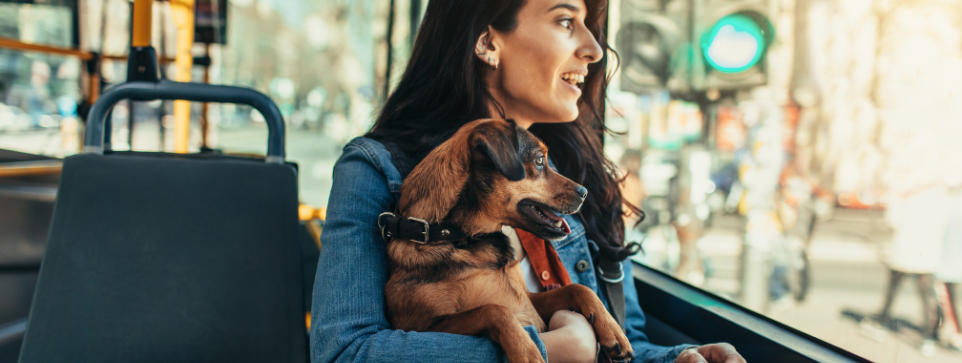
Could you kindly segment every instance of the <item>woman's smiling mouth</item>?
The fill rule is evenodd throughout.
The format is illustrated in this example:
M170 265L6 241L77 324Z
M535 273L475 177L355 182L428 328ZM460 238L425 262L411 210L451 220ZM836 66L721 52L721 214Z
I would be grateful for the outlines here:
M564 81L580 87L581 85L585 83L585 76L577 73L565 73L560 76Z
M575 73L565 73L560 76L565 82L575 86L576 87L580 88L581 85L583 85L585 76L581 74Z
M561 75L562 83L569 89L579 96L581 95L582 91L580 87L584 84L584 75L577 73L569 72Z

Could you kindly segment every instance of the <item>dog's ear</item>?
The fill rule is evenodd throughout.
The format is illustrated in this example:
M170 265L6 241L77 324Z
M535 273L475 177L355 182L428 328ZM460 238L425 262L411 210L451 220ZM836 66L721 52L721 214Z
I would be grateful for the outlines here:
M475 134L473 141L476 154L476 159L479 158L490 160L501 174L511 181L519 181L525 178L526 175L524 166L521 159L519 141L517 131L517 127L513 122L509 122L489 128Z

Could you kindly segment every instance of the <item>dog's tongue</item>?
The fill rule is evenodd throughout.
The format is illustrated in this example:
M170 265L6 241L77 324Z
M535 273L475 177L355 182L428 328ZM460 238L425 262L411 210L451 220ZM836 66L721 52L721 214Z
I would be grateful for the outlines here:
M541 206L535 207L538 208L546 218L550 221L552 225L556 226L559 221L562 225L560 226L567 235L571 233L570 227L565 219L561 216L557 214L552 210Z

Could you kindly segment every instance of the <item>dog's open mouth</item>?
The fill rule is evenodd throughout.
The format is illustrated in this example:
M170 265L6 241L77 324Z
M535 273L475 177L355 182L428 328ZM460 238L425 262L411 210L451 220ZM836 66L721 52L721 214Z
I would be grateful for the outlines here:
M569 226L565 220L559 216L550 208L541 204L529 200L525 200L518 203L518 209L533 221L544 226L544 227L557 232L561 232L568 235L571 231Z

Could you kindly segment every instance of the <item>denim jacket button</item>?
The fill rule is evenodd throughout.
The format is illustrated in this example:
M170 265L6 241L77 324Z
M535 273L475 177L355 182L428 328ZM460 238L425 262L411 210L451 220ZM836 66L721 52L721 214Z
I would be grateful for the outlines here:
M577 262L575 267L577 272L582 273L588 270L589 269L589 265L587 261L585 260L581 260Z

